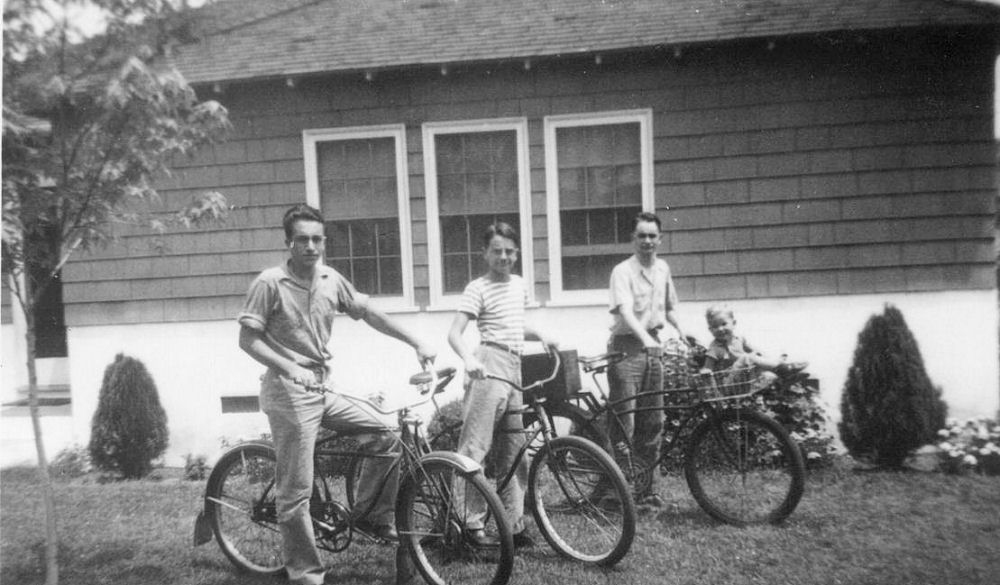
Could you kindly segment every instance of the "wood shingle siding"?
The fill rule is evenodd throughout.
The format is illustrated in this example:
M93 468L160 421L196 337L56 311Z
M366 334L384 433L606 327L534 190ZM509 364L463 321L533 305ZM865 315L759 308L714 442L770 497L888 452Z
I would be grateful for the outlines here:
M165 254L156 254L146 236L132 231L118 246L73 261L64 274L68 325L233 318L253 274L285 257L279 220L286 206L305 200L302 130L405 124L416 305L427 307L429 278L421 123L519 117L527 118L536 295L542 303L550 299L543 118L548 115L652 109L655 207L666 227L664 247L683 300L709 300L994 288L993 247L997 155L992 134L994 37L987 31L968 29L936 34L892 32L778 40L772 51L759 43L729 43L688 50L679 59L657 51L608 56L600 66L591 58L564 58L524 67L487 63L440 72L424 70L386 72L368 82L353 74L301 80L293 88L277 81L232 83L216 96L230 111L234 126L230 141L189 160L177 160L175 173L162 187L167 203L183 202L199 189L221 190L235 207L226 226L164 234Z

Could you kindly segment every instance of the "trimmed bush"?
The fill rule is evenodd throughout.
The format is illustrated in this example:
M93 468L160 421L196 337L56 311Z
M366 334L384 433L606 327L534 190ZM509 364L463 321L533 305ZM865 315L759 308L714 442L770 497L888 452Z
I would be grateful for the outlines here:
M137 359L118 353L113 363L106 368L99 396L98 406L93 418L89 449L93 465L103 471L115 473L127 479L144 478L153 469L153 461L163 454L168 444L167 417L159 401L157 389L145 366Z
M840 436L849 453L854 457L887 468L900 468L910 451L935 440L937 431L944 427L947 411L940 389L933 386L926 372L919 348L900 311L894 306L887 304L882 315L872 315L859 336L852 366L849 371L842 396L841 407L842 419L839 425Z

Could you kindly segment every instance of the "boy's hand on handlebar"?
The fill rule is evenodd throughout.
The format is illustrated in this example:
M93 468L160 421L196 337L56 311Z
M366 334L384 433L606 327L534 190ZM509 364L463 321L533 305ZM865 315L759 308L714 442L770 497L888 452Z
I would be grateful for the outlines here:
M430 364L433 364L436 358L436 350L428 345L420 344L414 348L417 354L418 360L422 367L426 367Z
M466 375L472 379L484 379L486 374L484 365L475 356L470 356L465 361L465 365Z

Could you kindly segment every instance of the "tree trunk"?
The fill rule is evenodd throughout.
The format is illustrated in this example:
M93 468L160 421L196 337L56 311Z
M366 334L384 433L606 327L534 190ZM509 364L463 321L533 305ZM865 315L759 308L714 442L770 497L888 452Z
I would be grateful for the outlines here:
M21 307L24 309L26 325L27 363L29 390L29 407L38 461L38 471L44 506L46 534L45 549L45 557L46 585L58 585L59 576L58 557L58 537L56 529L56 521L53 488L49 473L42 432L39 409L37 372L36 367L35 336L35 316L33 307Z

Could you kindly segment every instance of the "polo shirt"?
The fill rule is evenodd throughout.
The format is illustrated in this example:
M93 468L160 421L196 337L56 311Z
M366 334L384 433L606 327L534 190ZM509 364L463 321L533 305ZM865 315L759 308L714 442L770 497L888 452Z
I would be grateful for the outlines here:
M357 291L351 283L332 267L318 264L312 283L302 282L292 274L287 264L263 270L250 285L243 309L236 319L241 325L263 333L267 343L282 356L308 368L323 366L332 356L327 348L331 334L335 312L344 313L356 320L365 317L370 297Z
M609 311L613 316L611 331L612 335L633 335L632 331L621 316L621 311L631 311L643 327L647 330L659 329L667 325L666 312L676 307L679 302L668 264L663 259L657 258L649 268L643 266L634 255L615 266L611 274L609 291L610 295Z

